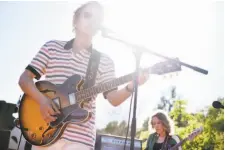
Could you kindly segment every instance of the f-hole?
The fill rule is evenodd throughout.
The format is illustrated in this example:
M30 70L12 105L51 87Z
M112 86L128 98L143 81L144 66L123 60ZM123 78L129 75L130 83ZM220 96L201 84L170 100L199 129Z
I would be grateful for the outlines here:
M43 93L47 93L51 92L55 94L57 92L53 90L46 89L46 90L39 91Z

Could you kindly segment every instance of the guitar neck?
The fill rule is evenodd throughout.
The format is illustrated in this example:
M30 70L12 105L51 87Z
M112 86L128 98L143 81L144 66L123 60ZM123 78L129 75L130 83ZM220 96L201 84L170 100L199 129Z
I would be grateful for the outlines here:
M201 132L202 132L203 128L204 127L201 127L197 129L193 132L187 137L185 138L181 141L171 148L168 150L174 150L178 148L179 147L190 138L192 139L193 138Z
M111 81L104 83L98 85L87 89L85 89L76 93L76 98L77 100L81 100L84 99L89 98L95 95L109 90L124 84L128 82L133 80L135 75L135 73L131 73L131 74L126 75L115 79Z
M168 150L175 150L179 147L182 146L183 143L187 141L188 138L186 138L184 139L171 148Z
M135 76L135 72L121 77L120 77L108 82L100 84L96 86L90 87L92 88L85 89L81 91L75 93L76 99L77 100L79 101L80 100L89 98L95 95L109 90L119 86L133 80ZM145 70L143 71L150 72L152 73L150 74L157 74L159 75L171 72L180 71L181 69L181 65L180 67L179 63L175 63L174 61L168 61L164 62L161 62L156 64L151 67L143 69Z

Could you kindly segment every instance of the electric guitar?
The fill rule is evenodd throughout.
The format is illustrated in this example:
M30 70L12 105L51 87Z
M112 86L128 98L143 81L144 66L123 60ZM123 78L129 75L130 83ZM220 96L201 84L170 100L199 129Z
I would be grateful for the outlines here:
M72 123L79 123L88 121L91 117L91 112L89 112L83 108L84 104L87 103L87 99L97 94L114 88L127 82L132 81L136 74L132 73L127 75L117 78L111 81L94 86L86 89L82 89L84 81L79 75L74 75L69 78L61 85L57 86L48 81L39 81L35 83L37 89L51 100L51 103L54 103L58 108L60 112L56 120L52 122L47 124L43 118L40 112L40 106L29 96L23 93L19 107L19 122L22 133L24 137L30 144L38 146L47 146L52 144L59 139L65 129L67 124ZM151 71L148 73L160 75L172 72L176 72L181 70L181 65L177 61L169 60L170 61L161 62L156 64L149 68L146 68L145 71Z
M201 127L195 130L190 134L189 133L188 137L185 138L171 148L167 149L170 150L175 150L179 148L182 144L188 140L193 140L194 138L195 137L203 131L203 127Z

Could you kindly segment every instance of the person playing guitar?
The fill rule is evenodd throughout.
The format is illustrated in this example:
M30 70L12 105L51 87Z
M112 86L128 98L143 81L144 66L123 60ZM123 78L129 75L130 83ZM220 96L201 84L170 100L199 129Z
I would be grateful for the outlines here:
M165 113L163 112L158 112L154 114L149 121L149 126L153 128L155 131L155 133L150 134L148 138L146 148L145 150L168 150L170 146L171 147L175 145L180 142L180 138L178 136L174 135L170 135L171 133L171 125L169 119ZM183 148L179 147L175 150L183 150L181 149Z
M61 113L56 106L42 93L38 90L34 83L34 79L39 80L44 74L46 80L56 85L60 85L71 76L75 74L85 77L89 59L92 51L92 38L100 28L103 20L103 7L98 2L92 1L81 5L75 12L73 16L73 28L76 36L71 40L68 41L54 40L49 41L44 44L21 75L19 81L19 85L24 93L33 99L39 106L41 115L46 122L49 123L56 120L56 115ZM84 107L93 113L91 117L87 122L77 123L69 123L58 141L52 144L44 147L40 146L32 146L32 149L39 150L89 150L94 149L96 129L95 128L96 96L94 96ZM106 82L115 78L114 62L107 56L101 53L101 55L95 82L95 85ZM131 94L134 85L131 81L127 86L119 90L116 88L103 93L105 99L107 99L113 106L117 106L124 102ZM141 73L138 82L140 86L148 80L148 73Z
M169 117L164 112L160 110L161 111L157 112L153 115L149 121L149 127L154 129L155 131L154 133L150 134L147 140L147 142L145 150L182 150L182 148L181 146L188 140L192 141L195 137L203 131L203 127L201 125L201 127L196 129L186 137L182 139L177 135L173 135L171 132L172 128L171 125L171 121Z

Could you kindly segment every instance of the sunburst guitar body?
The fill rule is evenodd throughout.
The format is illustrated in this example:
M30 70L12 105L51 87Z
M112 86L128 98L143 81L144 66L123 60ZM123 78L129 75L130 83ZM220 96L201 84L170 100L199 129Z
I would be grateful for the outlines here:
M44 120L40 112L40 105L29 96L25 94L23 96L19 108L19 121L21 130L24 137L27 141L33 145L40 146L47 146L54 143L62 134L67 124L71 122L85 122L91 117L91 113L84 109L83 108L85 101L81 100L77 101L75 97L75 93L80 90L83 86L83 81L79 75L75 75L66 80L61 86L57 86L47 81L40 81L36 82L36 86L39 91L49 98L49 100L55 104L59 109L60 113L57 117L57 120L48 124ZM71 116L72 113L76 113L76 116Z

